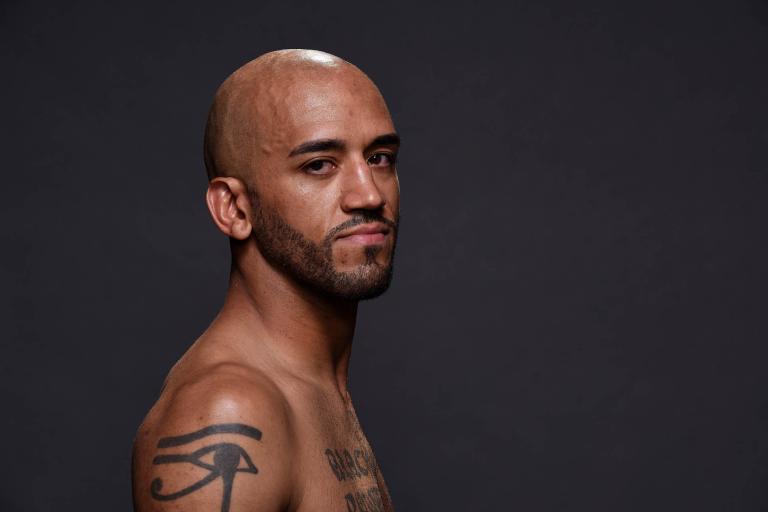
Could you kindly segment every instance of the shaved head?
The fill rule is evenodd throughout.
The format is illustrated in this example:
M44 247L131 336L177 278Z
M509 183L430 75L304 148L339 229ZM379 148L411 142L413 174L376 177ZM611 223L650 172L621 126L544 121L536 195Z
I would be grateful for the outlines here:
M209 179L221 176L233 176L248 181L260 155L274 151L274 139L284 137L293 113L298 110L306 112L314 107L322 107L323 96L331 90L336 95L341 91L368 96L370 101L378 102L386 111L386 106L377 87L362 71L352 64L333 55L316 50L287 49L267 53L247 63L230 75L217 90L209 113L205 132L204 149L205 164Z

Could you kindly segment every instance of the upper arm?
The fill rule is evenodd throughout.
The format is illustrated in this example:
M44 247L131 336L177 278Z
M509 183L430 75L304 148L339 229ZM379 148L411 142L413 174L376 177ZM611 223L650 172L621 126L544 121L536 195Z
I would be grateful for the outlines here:
M236 512L250 510L277 512L285 509L290 501L292 444L285 406L276 395L268 390L238 378L217 376L204 378L175 392L164 406L140 428L135 444L133 476L134 504L136 511Z

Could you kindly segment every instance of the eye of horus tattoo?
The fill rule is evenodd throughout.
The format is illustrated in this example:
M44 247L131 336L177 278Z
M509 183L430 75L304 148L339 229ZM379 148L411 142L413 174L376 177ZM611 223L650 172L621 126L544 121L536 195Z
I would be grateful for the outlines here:
M155 478L151 483L151 494L154 499L162 501L174 500L192 493L221 477L223 484L223 492L221 508L221 512L229 512L233 481L238 472L255 474L259 472L248 453L238 444L230 442L220 442L205 446L190 453L181 453L157 455L153 460L153 465L188 463L205 469L209 471L207 475L198 481L180 490L166 494L162 494L163 482L161 478ZM158 442L157 448L170 448L182 446L209 436L219 434L236 434L246 436L259 441L263 435L258 429L244 424L231 423L212 425L191 433L178 436L161 438ZM201 459L212 452L212 462L206 462Z

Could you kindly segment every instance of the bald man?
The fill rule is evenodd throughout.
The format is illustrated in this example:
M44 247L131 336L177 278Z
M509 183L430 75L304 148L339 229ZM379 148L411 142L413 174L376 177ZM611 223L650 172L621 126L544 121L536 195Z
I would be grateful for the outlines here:
M136 511L236 512L329 511L379 512L393 510L382 474L358 421L346 383L358 301L381 295L389 286L398 225L399 185L395 165L399 143L388 109L378 89L357 67L329 54L307 50L284 50L263 55L234 72L217 91L205 132L205 161L209 179L206 201L215 225L231 240L232 264L228 291L220 313L169 373L160 396L136 434L133 463L133 492Z

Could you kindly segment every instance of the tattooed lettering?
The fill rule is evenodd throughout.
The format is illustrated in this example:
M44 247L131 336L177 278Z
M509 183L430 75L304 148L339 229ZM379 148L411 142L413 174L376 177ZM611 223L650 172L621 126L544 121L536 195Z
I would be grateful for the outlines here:
M359 492L349 493L345 496L345 500L347 507L347 512L384 512L384 505L380 490L376 487L371 487L365 492Z
M328 448L325 452L330 468L339 481L353 480L370 476L375 477L378 470L375 459L370 451L365 449L343 449L341 450Z
M151 494L154 499L162 501L174 500L192 493L207 485L220 477L223 483L223 493L221 507L221 512L229 512L233 481L238 472L255 474L259 472L248 453L238 444L229 442L220 442L203 447L191 453L157 455L153 460L153 464L158 465L164 464L187 463L203 468L209 471L208 475L196 482L180 490L166 494L162 494L163 482L161 478L155 478L151 483ZM166 448L182 446L211 435L220 434L236 434L250 437L260 441L262 434L257 428L242 424L233 423L212 425L191 433L178 436L162 438L158 441L157 448ZM212 453L212 463L201 460L205 456Z

